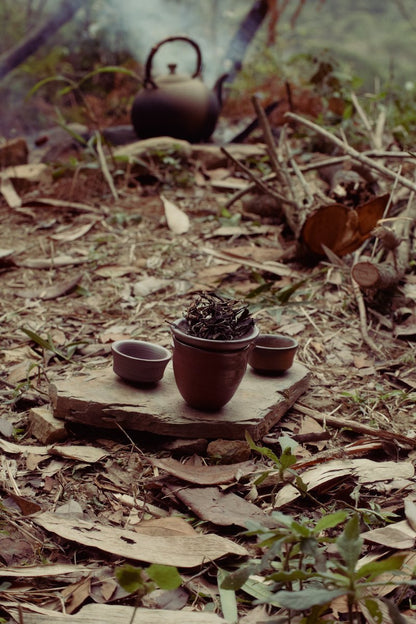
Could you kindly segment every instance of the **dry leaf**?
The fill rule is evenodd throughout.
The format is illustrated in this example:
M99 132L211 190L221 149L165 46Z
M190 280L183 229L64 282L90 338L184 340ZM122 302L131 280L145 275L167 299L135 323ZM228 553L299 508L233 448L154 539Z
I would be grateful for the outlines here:
M178 611L173 611L166 609L150 609L121 605L87 604L76 614L67 615L26 603L23 608L23 614L24 624L100 624L109 622L116 624L226 624L225 620L214 613L182 610ZM8 612L14 617L15 621L19 621L19 614L17 609L8 608Z
M154 609L177 610L181 610L187 604L189 597L188 591L180 587L174 590L155 590L143 597L142 604L145 607Z
M249 519L259 522L265 526L275 525L273 520L259 508L255 505L233 493L222 493L219 488L211 487L204 488L188 488L174 489L175 496L184 503L200 518L220 526L237 526L247 528L246 521Z
M125 266L114 264L109 264L107 265L103 265L96 269L94 273L101 277L108 278L113 278L122 277L128 275L137 271L138 270L129 266Z
M50 236L53 240L65 242L70 242L79 239L91 230L93 226L97 223L97 219L90 222L77 227L73 227L69 228L62 232L54 234Z
M64 446L53 446L49 448L49 454L56 455L66 458L89 463L94 463L101 460L109 454L109 452L95 447L85 446L66 445Z
M31 204L35 204L48 205L55 207L62 208L67 208L72 211L92 213L96 213L102 215L103 213L102 209L95 208L92 206L83 203L67 201L62 199L44 198L37 198L31 200Z
M190 222L188 216L180 209L174 204L163 196L161 198L164 207L167 224L170 230L176 234L182 234L188 231L190 226Z
M364 540L376 543L395 550L403 550L412 549L414 546L416 538L416 533L406 520L404 520L393 524L392 524L363 533L362 534Z
M79 258L75 258L69 255L60 255L49 258L30 258L20 261L16 261L16 265L22 267L40 269L47 269L57 267L72 266L79 265L90 261L85 257Z
M41 455L45 455L45 456L49 454L49 447L43 446L39 446L23 445L17 444L1 439L0 440L0 449L7 453L14 454L18 454L22 457L25 453L30 454Z
M18 506L23 516L27 516L40 511L41 509L41 505L29 499L16 494L16 493L8 491L8 496L13 499L13 500Z
M197 533L193 527L183 518L174 516L169 517L159 518L148 520L144 520L135 526L135 530L140 533L151 535L197 535Z
M170 458L164 459L152 459L152 464L183 480L200 485L211 485L229 483L239 478L240 476L249 474L255 470L255 464L252 462L241 462L227 465L209 466L198 466L185 464Z
M133 286L133 292L135 296L145 297L153 293L158 292L166 288L170 283L170 281L166 279L153 277L149 277L136 282Z
M14 291L16 295L24 298L48 300L55 299L68 293L75 289L83 277L81 274L72 279L49 287L30 289L17 289Z
M406 518L411 528L415 531L416 531L416 503L412 500L410 498L406 498L404 501L404 509Z
M10 179L3 175L0 178L0 192L3 196L7 203L10 208L20 208L22 204L21 199L17 193Z
M75 611L89 598L91 590L91 578L87 577L77 582L62 589L61 593L65 601L65 609L67 613L72 613Z
M10 567L5 568L0 566L0 577L21 578L29 578L56 577L67 574L71 575L78 573L83 575L86 573L91 571L91 568L83 565L67 564L47 564Z
M198 534L194 536L174 535L175 536L141 534L134 531L119 529L113 526L103 526L98 523L77 519L72 523L70 519L62 518L48 511L32 518L35 523L65 539L131 560L183 567L195 567L229 554L244 556L248 555L246 549L230 540L214 534Z
M333 481L339 479L348 475L357 479L358 483L374 483L378 481L387 481L400 478L405 479L411 479L414 475L414 468L411 462L394 462L392 461L380 462L359 458L361 459L341 460L332 460L320 465L300 473L303 482L308 486L308 490L318 489L328 485ZM286 484L278 493L275 499L275 506L280 507L291 502L300 496L300 492L290 484ZM292 467L296 470L296 465Z

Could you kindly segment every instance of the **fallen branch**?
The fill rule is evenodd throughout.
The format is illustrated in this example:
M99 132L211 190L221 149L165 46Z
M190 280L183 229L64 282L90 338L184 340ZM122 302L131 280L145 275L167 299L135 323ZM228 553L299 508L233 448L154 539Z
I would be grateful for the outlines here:
M355 160L364 164L386 178L393 180L397 179L397 182L415 192L416 192L416 183L402 176L398 176L396 172L392 171L383 165L376 163L362 153L359 152L349 145L320 126L296 114L288 112L284 115L290 119L302 124L320 134L332 142Z
M334 416L323 414L296 402L295 409L304 414L312 417L320 423L342 429L346 428L366 435L369 435L394 444L398 443L404 446L409 447L416 448L416 438L410 438L399 433L380 429L374 429L359 422Z
M221 151L242 171L246 174L261 191L272 196L279 201L293 206L297 206L296 202L285 197L267 186L261 178L257 176L247 167L232 155L225 147L221 147Z
M364 301L363 296L358 284L353 277L351 279L354 292L356 299L359 312L361 334L364 342L374 351L379 354L383 351L380 349L368 334L367 319L367 315Z

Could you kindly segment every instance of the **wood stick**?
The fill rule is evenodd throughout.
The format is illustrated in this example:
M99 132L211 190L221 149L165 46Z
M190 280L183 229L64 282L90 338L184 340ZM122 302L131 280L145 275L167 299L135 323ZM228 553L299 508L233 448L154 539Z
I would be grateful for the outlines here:
M410 438L402 434L390 431L379 429L374 429L359 422L334 416L322 414L317 411L297 403L296 402L294 409L304 414L312 417L319 422L328 425L338 428L346 428L363 434L372 436L391 443L397 443L409 447L416 448L416 438Z
M325 137L336 145L345 152L350 155L353 159L366 165L370 168L376 171L386 178L391 179L397 179L400 184L416 192L416 183L402 176L398 176L396 172L392 171L383 165L376 163L362 153L359 152L349 145L323 128L312 122L296 114L289 112L285 114L286 117L304 125Z
M289 204L293 206L297 206L296 202L287 198L273 190L264 183L261 178L257 176L247 167L232 155L225 147L221 147L221 151L242 171L247 174L257 187L265 193L271 195L279 201L283 203Z

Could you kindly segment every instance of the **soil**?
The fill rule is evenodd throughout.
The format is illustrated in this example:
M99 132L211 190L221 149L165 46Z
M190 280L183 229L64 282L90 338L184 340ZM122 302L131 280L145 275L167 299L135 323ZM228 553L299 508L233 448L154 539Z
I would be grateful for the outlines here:
M50 181L14 183L22 204L11 209L4 197L0 198L1 300L1 396L0 428L3 453L0 466L1 510L0 562L6 568L60 563L106 567L114 581L113 570L128 559L60 536L38 525L31 514L48 511L69 518L78 517L106 527L135 530L131 505L123 501L123 495L143 502L136 510L143 519L178 515L199 531L222 535L256 553L255 542L241 534L241 526L224 526L206 519L204 509L191 508L174 494L182 479L154 465L153 460L175 457L186 467L201 467L255 460L257 473L272 469L272 460L249 449L243 440L230 451L230 442L211 440L175 440L123 431L105 431L69 426L57 449L33 434L33 408L49 407L49 383L55 379L75 379L81 372L99 370L111 365L111 343L122 338L139 338L171 348L169 323L182 315L198 292L215 291L248 304L262 333L284 333L299 340L297 360L312 371L309 389L263 440L255 441L280 454L279 438L284 434L301 440L294 452L300 465L348 458L348 444L374 443L354 455L380 462L413 461L415 444L395 440L396 433L415 439L416 367L414 357L416 282L413 260L394 292L361 293L368 314L364 322L375 349L365 342L357 292L351 281L352 253L338 262L324 257L308 265L292 254L295 242L281 211L268 205L263 215L258 195L223 208L235 189L214 184L221 179L235 184L245 177L230 163L212 168L196 157L182 159L172 153L146 155L133 166L108 160L114 187L103 173L99 160L80 150L63 155L49 165ZM101 598L90 588L81 596L74 587L81 577L13 578L9 581L0 601L5 619L19 603L25 614L25 607L73 613L87 603L135 604L135 598L115 590L107 595L101 583ZM317 520L332 500L339 507L375 508L404 518L402 486L381 489L360 484L352 474L313 492L317 504L297 499L282 509L285 513ZM270 516L279 486L275 483L256 488L252 476L229 481L227 490L256 505L260 511ZM199 594L191 582L186 589L187 610L201 611L208 602L220 613L213 562L193 569L193 576L210 589ZM180 213L167 219L166 200L189 217L189 230L176 233ZM373 436L341 426L344 418L376 430ZM395 194L395 208L405 205L410 191L399 188ZM241 618L253 608L246 596L239 608ZM104 456L92 461L88 452L95 447L104 451ZM375 239L370 239L362 254L370 255ZM391 433L389 440L379 438L378 429ZM321 421L324 415L332 416L331 426ZM381 187L391 191L391 183L380 180ZM409 606L409 595L401 603L404 612ZM216 441L215 454L208 451L211 442ZM329 194L331 189L320 179L319 184ZM404 491L412 491L410 478Z

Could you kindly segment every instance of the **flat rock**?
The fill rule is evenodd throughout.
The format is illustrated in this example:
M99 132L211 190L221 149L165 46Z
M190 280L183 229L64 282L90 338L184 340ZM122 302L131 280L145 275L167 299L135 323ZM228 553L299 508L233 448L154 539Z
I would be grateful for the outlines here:
M56 380L50 384L50 397L54 416L63 420L101 428L119 429L119 425L126 429L184 438L205 438L244 439L246 430L254 440L259 440L275 425L308 387L309 370L300 363L295 363L289 371L279 377L268 377L257 375L250 367L232 400L220 410L214 413L205 413L188 406L180 395L175 382L171 363L169 363L163 378L155 387L141 387L130 384L117 377L109 367L65 380Z

